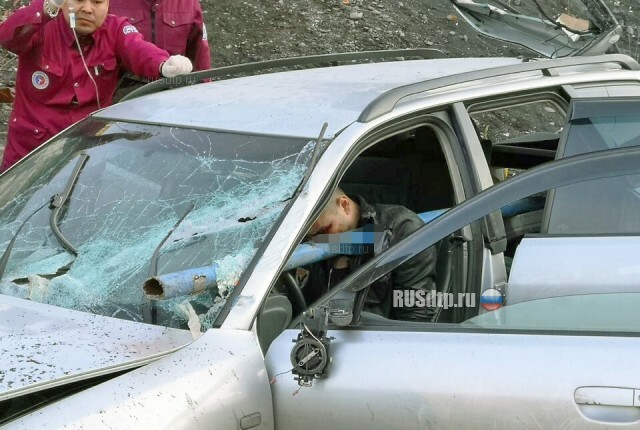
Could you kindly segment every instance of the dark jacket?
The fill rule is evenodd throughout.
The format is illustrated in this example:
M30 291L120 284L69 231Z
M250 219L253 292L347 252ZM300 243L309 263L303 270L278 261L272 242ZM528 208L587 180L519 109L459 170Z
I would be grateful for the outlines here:
M371 285L367 294L364 310L393 319L430 321L436 309L425 307L393 307L393 290L423 290L425 294L435 289L436 247L430 247L400 266ZM359 205L360 213L359 228L369 224L375 224L375 231L385 230L385 240L382 251L398 242L423 225L423 221L413 212L403 206L396 205L368 204L361 196L349 196ZM341 270L333 268L332 260L315 264L310 267L309 280L304 289L304 294L308 304L314 301L343 279L352 271L374 255L349 256L349 268Z

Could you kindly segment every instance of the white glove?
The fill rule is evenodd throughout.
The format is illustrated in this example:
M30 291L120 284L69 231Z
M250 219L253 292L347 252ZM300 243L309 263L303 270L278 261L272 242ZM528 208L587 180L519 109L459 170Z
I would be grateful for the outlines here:
M188 73L192 72L192 64L190 60L186 57L181 55L173 55L168 58L168 60L163 63L161 69L161 73L163 77L169 77L169 78Z

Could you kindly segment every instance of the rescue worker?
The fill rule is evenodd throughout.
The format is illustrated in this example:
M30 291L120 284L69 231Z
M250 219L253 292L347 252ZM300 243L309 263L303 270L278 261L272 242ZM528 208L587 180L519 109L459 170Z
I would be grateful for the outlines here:
M111 104L121 68L148 78L171 77L190 72L193 68L188 58L178 55L170 56L166 51L145 40L135 27L124 18L108 15L109 0L33 0L29 5L15 10L0 26L0 46L18 55L15 99L8 127L7 142L0 167L0 172L5 170L55 134L96 110Z
M195 70L205 70L211 68L210 50L207 39L207 33L199 0L110 0L109 13L127 18L147 40L164 49L172 55L182 55L188 57L193 64Z

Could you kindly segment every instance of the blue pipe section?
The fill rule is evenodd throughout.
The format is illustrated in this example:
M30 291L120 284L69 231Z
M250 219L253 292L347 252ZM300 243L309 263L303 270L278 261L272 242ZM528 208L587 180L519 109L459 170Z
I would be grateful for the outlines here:
M530 212L544 208L544 204L546 199L546 193L534 195L518 200L507 205L501 208L501 212L504 218L509 218L519 214Z
M299 244L291 257L284 267L285 271L331 258L337 255L361 255L367 252L373 252L378 236L383 232L376 231L374 226L366 226L359 229L342 233L317 235L314 242L307 242ZM217 280L218 264L210 266L186 270L153 277L144 282L143 289L145 294L149 299L156 300L169 299L199 293L206 290L217 288ZM441 215L447 209L441 209L419 214L422 220L426 223Z
M314 242L306 242L299 244L289 260L284 266L284 270L289 270L331 258L337 255L361 255L371 249L366 247L375 245L375 232L360 232L359 229L352 232L328 235L317 235ZM440 209L417 214L426 224L444 213L447 209ZM327 240L321 236L331 237Z
M418 214L418 216L422 219L425 224L428 223L441 215L448 210L448 208L446 209L438 209Z
M366 226L360 229L343 233L318 235L314 237L314 242L306 242L299 244L291 257L284 266L285 271L315 263L339 255L361 255L367 252L378 251L373 248L381 241L377 240L382 232L375 230L375 226ZM195 294L217 287L217 280L218 264L206 267L196 268L154 277L147 280L143 287L145 295L151 299L157 300L166 299ZM530 198L519 200L502 208L503 217L507 218L518 214L540 209L544 206L544 196L531 196ZM426 224L441 215L449 209L439 209L417 214Z
M285 271L331 258L337 255L361 255L365 253L365 246L367 243L358 242L354 243L341 243L339 249L329 243L304 242L298 245L291 257L284 266ZM373 241L369 243L373 246ZM346 252L339 252L341 251L348 251Z
M218 264L199 268L195 268L153 277L147 280L143 287L144 293L149 299L158 300L174 298L199 293L209 289L217 288L217 280Z

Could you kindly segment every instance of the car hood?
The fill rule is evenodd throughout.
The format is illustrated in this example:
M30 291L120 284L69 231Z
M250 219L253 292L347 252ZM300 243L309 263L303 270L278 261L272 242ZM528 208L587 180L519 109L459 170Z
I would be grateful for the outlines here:
M192 341L191 333L187 331L144 324L75 311L7 296L0 294L0 401L45 389L140 366L185 346Z
M485 35L524 46L547 57L552 58L581 55L596 55L603 54L619 40L622 29L608 7L600 0L570 0L566 2L530 1L523 1L513 5L497 0L451 0L459 14L477 31Z

